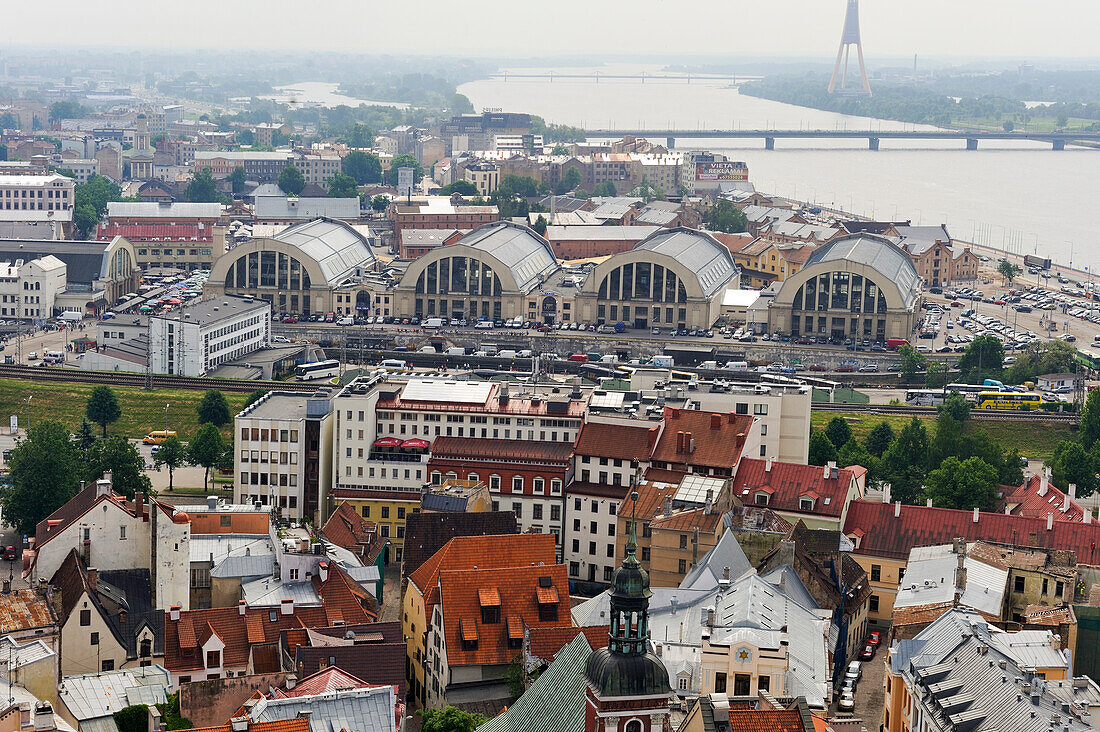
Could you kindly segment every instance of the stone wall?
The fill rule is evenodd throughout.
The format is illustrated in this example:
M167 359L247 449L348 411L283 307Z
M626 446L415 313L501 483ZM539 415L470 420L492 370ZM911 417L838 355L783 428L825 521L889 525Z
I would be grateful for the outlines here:
M258 674L241 677L213 679L182 684L179 692L181 716L190 720L195 728L214 726L225 724L237 710L255 691L259 690L266 693L269 687L282 685L290 672L282 672L270 674Z

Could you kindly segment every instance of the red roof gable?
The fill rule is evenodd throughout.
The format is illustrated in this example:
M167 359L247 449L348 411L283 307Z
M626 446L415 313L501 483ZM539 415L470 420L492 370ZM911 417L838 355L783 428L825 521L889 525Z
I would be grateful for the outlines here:
M993 543L1075 551L1078 562L1093 565L1100 564L1100 524L1068 521L1053 521L1049 530L1045 518L1011 515L995 512L979 512L978 521L974 521L974 512L934 507L886 504L864 500L857 500L850 503L844 526L844 533L850 537L859 537L856 553L905 559L913 547L950 543L956 536L968 541L981 540Z
M506 664L520 652L517 648L509 647L509 640L521 637L522 627L514 627L520 624L530 627L557 625L571 617L566 569L561 563L532 566L440 572L439 581L448 663L452 665ZM483 623L477 591L483 588L495 588L500 596L499 622ZM540 607L543 603L557 609L553 619L540 620ZM469 641L477 641L470 648Z
M1022 486L1015 488L1007 488L1004 498L1004 504L1014 507L1010 510L1013 515L1027 516L1044 519L1048 513L1053 513L1054 521L1083 521L1085 510L1075 499L1069 499L1067 495L1047 481L1044 495L1039 495L1043 488L1043 480L1041 474L1032 475Z
M798 709L774 710L744 709L737 709L731 708L729 713L730 728L731 732L805 732L802 715Z
M192 244L209 243L213 241L213 228L209 226L201 227L196 224L102 224L98 226L96 238L101 241L110 241L116 236L122 236L135 243L142 242L162 242L176 244Z
M369 688L373 686L336 666L330 666L315 673L296 683L293 689L288 689L284 686L275 690L275 695L279 698L287 698L314 695L351 688Z
M628 460L648 461L660 432L660 427L656 425L632 425L591 422L586 422L578 435L574 451L578 455L583 455Z
M665 426L652 453L652 461L681 465L722 468L730 470L736 466L753 421L751 416L681 409L666 407L664 413Z
M825 478L826 467L783 462L772 460L768 470L768 460L746 457L741 460L733 481L734 496L744 504L754 504L756 491L762 491L770 495L767 506L773 510L804 513L810 515L839 518L842 514L845 500L854 476L853 471L845 468L838 469L836 478ZM800 508L800 501L803 497L814 501L812 509L808 510Z
M301 716L300 718L264 721L248 721L248 732L310 732L309 719ZM233 725L229 723L220 726L201 728L193 728L185 732L233 732Z

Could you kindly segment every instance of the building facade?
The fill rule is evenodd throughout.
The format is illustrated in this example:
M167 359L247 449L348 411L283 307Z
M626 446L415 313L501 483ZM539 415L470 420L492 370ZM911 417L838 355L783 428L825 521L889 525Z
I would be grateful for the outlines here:
M270 305L263 301L227 297L211 299L183 307L168 314L149 316L149 364L153 373L199 376L206 374L222 364L245 356L269 344L271 311Z

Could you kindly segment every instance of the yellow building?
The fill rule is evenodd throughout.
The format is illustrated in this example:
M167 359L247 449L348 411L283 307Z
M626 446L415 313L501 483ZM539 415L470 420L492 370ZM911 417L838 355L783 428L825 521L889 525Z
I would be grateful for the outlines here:
M380 538L389 542L388 555L385 562L400 564L403 556L406 516L411 513L418 513L421 509L422 492L375 489L335 489L332 494L336 502L347 502L364 518L377 524Z

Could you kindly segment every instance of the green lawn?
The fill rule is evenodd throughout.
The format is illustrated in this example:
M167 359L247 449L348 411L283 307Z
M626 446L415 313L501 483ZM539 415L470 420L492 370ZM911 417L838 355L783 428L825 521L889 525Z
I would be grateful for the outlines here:
M169 404L168 415L168 428L177 431L183 441L189 440L199 428L196 408L204 393L200 391L161 389L151 391L130 387L112 387L118 397L122 411L120 419L108 427L108 434L120 434L130 438L140 438L153 430L165 428L165 404ZM43 383L14 379L0 379L0 419L5 421L9 415L18 414L21 427L25 427L25 417L29 414L31 425L45 419L60 421L74 430L78 428L85 412L85 404L94 385L50 382ZM239 412L247 396L243 394L225 393L232 414ZM28 410L26 398L32 396Z
M1022 422L981 422L971 420L967 421L967 430L983 429L1006 450L1017 449L1021 456L1049 461L1057 444L1061 441L1075 438L1076 432L1068 426ZM873 427L882 421L888 422L896 433L913 418L901 415L879 415L858 413L812 412L811 424L814 429L821 429L836 415L846 419L855 437L861 441ZM930 434L934 434L936 427L935 417L918 417Z

